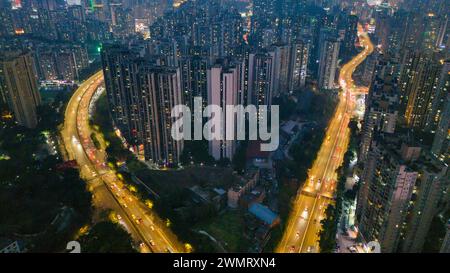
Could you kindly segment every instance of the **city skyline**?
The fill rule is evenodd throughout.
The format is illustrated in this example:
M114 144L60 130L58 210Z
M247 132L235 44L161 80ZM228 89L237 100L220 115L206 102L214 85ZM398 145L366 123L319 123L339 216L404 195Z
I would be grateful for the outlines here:
M450 178L448 167L450 160L450 33L448 1L432 0L248 0L93 0L70 1L62 0L0 0L0 201L12 207L0 209L0 252L69 252L66 243L75 241L84 252L199 253L346 253L408 253L449 252ZM189 137L175 138L174 130L189 132Z

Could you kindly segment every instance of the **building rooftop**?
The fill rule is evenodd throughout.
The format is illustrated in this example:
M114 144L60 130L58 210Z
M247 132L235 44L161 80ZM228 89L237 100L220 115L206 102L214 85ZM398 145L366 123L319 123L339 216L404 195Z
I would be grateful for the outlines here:
M275 222L278 217L278 216L267 207L258 203L254 203L256 204L252 204L249 208L249 212L256 216L259 219L265 222L266 224L271 225Z

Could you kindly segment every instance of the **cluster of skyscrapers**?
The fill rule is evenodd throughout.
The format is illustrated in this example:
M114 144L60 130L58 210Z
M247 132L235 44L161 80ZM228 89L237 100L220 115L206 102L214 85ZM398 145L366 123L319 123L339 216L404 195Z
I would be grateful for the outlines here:
M182 104L194 109L194 98L201 97L203 107L213 104L224 108L229 105L272 105L273 98L308 89L320 89L331 96L338 88L337 80L340 64L349 60L356 52L358 22L368 30L377 47L356 72L356 81L370 86L366 98L358 160L359 187L356 214L359 233L365 241L379 241L383 252L417 252L422 250L434 216L449 209L449 171L450 73L449 2L441 0L342 1L338 0L270 0L236 1L201 0L182 1L110 0L69 1L55 0L2 0L0 6L0 103L5 104L18 124L32 128L38 123L37 108L41 103L38 81L78 81L82 70L89 67L94 55L100 53L109 107L113 122L129 145L144 160L160 166L173 167L179 165L184 143L171 138L171 129L175 119L171 114L173 107ZM216 160L232 159L239 144L236 140L211 140L208 153Z
M359 160L362 164L356 214L360 233L366 241L379 241L383 252L418 252L422 251L433 218L448 209L449 193L449 174L448 170L449 156L450 81L448 11L448 6L442 1L403 1L402 9L394 11L390 6L380 6L374 10L374 38L379 42L378 51L366 61L366 65L373 66L369 93L366 99L366 110L363 124Z
M175 103L171 101L159 100L147 101L142 98L150 96L158 96L167 86L157 83L154 89L143 88L139 80L147 73L153 73L159 77L170 73L173 83L170 88L171 97L193 109L194 97L201 97L203 106L212 104L224 107L228 105L272 105L272 98L301 90L308 86L317 86L322 89L337 89L338 59L355 51L358 18L348 13L328 12L313 5L313 1L253 1L251 8L239 11L232 2L199 0L187 2L156 19L150 27L148 39L135 39L103 46L102 56L108 96L115 123L131 146L147 160L164 165L176 165L179 161L181 143L168 154L152 146L170 147L169 139L155 136L164 135L173 122L173 118L162 119L155 115L144 118L135 112L154 108L158 112L170 112ZM209 153L217 160L232 159L237 147L237 141L214 140L209 142ZM146 132L151 128L156 130L150 138Z
M7 117L11 113L19 124L28 127L35 127L37 122L36 107L39 101L35 99L27 99L22 94L31 93L35 98L39 97L39 83L50 84L73 83L82 79L83 70L87 69L99 53L102 41L117 39L122 39L136 32L148 32L148 27L143 29L142 26L147 26L168 7L172 5L171 1L103 1L25 0L1 0L0 5L0 54L3 68L0 74L2 89L1 104L6 106L7 111L2 114ZM20 75L31 88L23 89L19 86L14 86L14 74ZM6 70L7 66L11 67L12 62L23 63L23 56L27 56L26 61L29 70L25 73L24 66L17 65L9 71Z

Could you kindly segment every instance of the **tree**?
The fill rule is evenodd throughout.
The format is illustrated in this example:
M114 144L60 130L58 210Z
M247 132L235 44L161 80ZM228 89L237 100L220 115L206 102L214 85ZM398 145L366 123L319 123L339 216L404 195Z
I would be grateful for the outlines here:
M325 212L326 218L321 221L322 229L319 234L320 238L319 243L320 251L323 253L333 253L336 248L336 234L337 230L336 207L333 205L329 205Z
M87 234L82 236L79 240L81 245L81 251L87 253L133 253L137 251L132 247L132 241L130 235L118 225L111 222L104 221L96 224L90 230Z
M191 140L189 141L185 141L182 155L180 156L180 160L183 165L190 165L191 163L198 164L202 163L207 165L211 165L215 163L215 161L213 157L209 155L208 150L208 142L205 140Z
M244 140L246 141L241 141L239 146L236 152L233 157L232 164L233 162L233 169L240 174L241 174L244 172L246 165L246 153L248 145L248 141Z
M61 115L57 113L54 107L50 105L40 105L42 106L38 106L37 111L39 118L38 129L41 130L51 131L53 132L57 130L57 129L58 124L60 124L62 120Z
M285 120L289 119L291 115L295 112L297 105L294 101L284 94L283 96L278 97L274 98L272 104L275 105L279 105L280 113L280 120Z

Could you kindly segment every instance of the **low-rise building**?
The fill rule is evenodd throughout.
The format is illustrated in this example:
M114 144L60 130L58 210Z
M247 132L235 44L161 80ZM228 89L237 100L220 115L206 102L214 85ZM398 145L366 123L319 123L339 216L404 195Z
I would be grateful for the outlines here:
M190 187L189 190L191 192L192 196L192 200L197 203L205 204L209 204L213 205L216 210L220 210L225 207L226 201L226 194L225 196L226 191L222 189L218 188L211 189L207 188L203 188L197 185Z
M266 192L264 188L259 186L257 186L257 187L248 193L243 196L242 197L240 200L240 206L245 209L248 209L251 205L255 203L259 203L263 202L266 195Z
M238 207L240 198L245 194L249 192L257 185L259 181L260 173L259 169L251 169L246 172L245 177L241 177L240 181L229 189L227 193L228 201L227 200L228 207L232 208L236 208Z
M272 228L280 223L280 219L278 215L272 211L267 207L259 203L254 203L248 208L249 212L253 215L265 225L266 225Z

